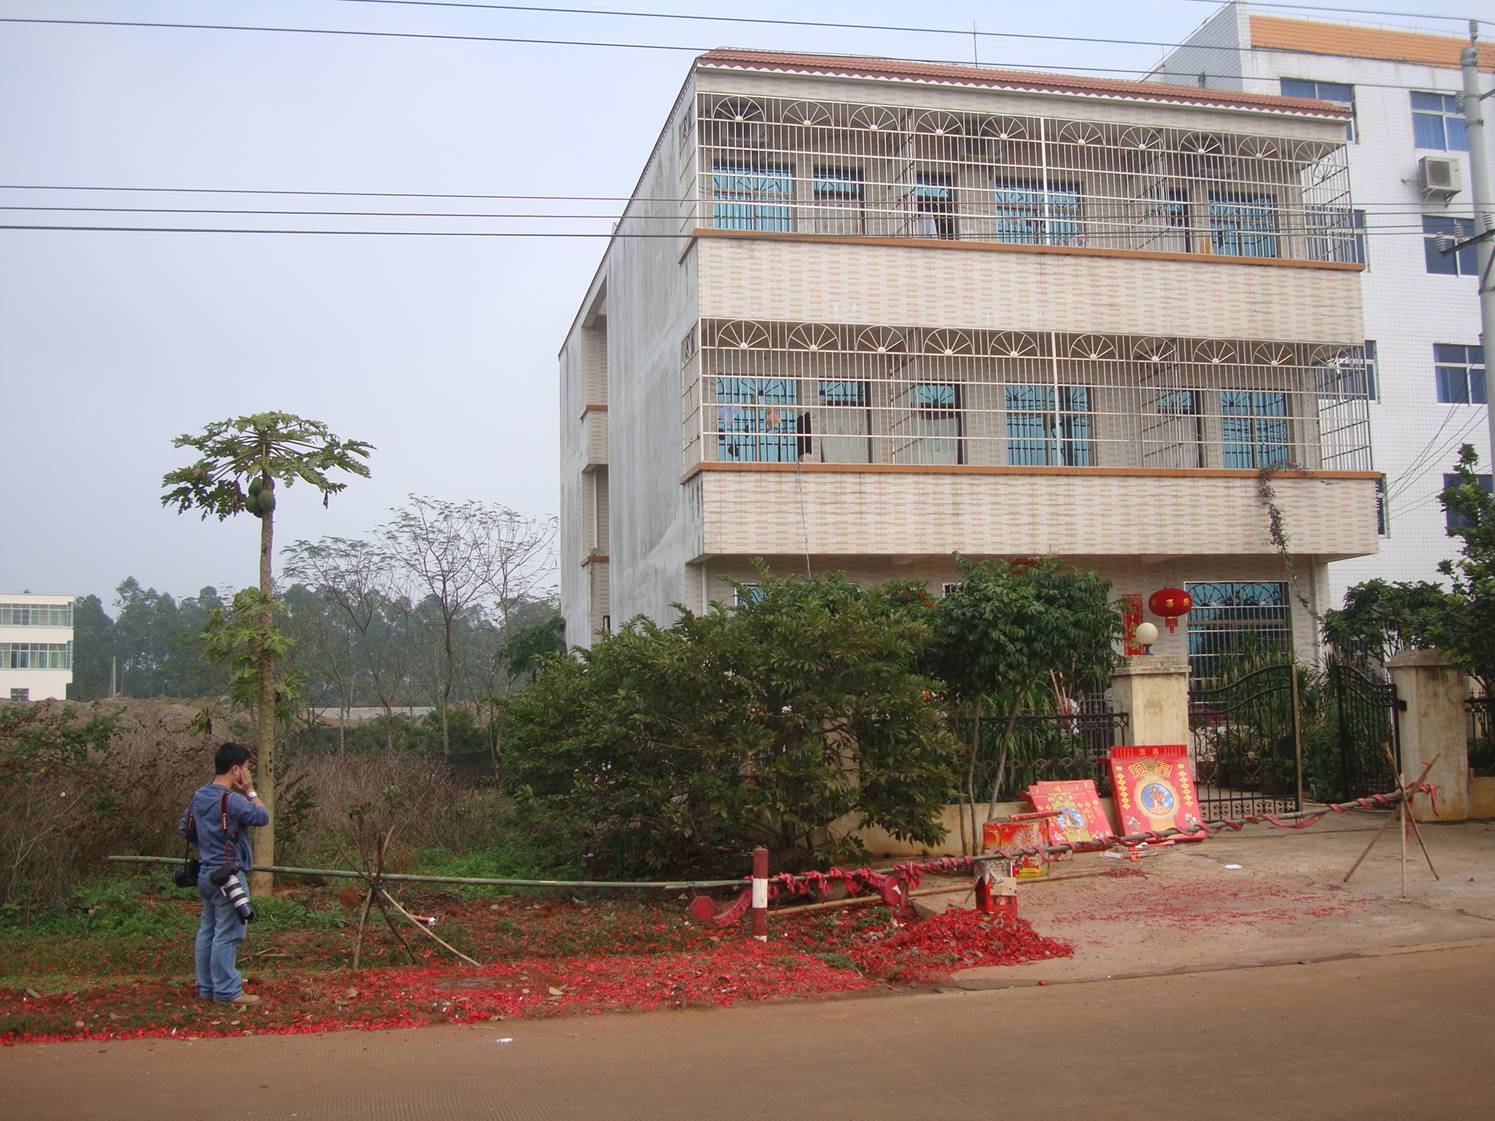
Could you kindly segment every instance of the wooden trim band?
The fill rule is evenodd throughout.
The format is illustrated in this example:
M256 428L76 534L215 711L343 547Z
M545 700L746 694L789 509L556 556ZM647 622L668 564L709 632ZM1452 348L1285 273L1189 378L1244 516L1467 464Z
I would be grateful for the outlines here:
M693 465L680 477L682 485L704 472L947 475L992 476L1038 476L1256 479L1262 472L1250 469L1217 469L1070 467L1063 466L1041 467L995 465L937 465L701 462ZM1373 481L1381 477L1378 471L1284 470L1270 472L1271 478L1296 479Z

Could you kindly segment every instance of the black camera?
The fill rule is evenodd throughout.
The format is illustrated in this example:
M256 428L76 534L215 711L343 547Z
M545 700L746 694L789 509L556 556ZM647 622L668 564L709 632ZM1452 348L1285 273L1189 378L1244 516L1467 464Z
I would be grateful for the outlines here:
M227 867L223 867L211 874L209 878L212 885L217 886L234 907L241 921L247 923L256 917L256 912L242 883L237 875Z
M173 870L172 878L175 885L182 888L196 887L201 864L196 858L188 857Z

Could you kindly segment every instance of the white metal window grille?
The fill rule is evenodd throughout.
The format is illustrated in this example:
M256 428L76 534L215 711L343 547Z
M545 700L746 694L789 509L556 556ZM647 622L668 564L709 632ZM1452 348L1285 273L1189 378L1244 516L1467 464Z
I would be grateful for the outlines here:
M797 461L796 424L801 414L796 411L797 382L791 379L735 376L719 376L714 379L714 396L719 461L779 463Z
M703 93L697 94L698 154L682 183L686 218L699 213L715 228L1189 252L1216 240L1215 252L1309 260L1353 261L1355 235L1344 143L1265 135L973 111Z
M29 702L29 688L10 688L9 699L13 702Z
M1010 385L1004 388L1004 404L1006 409L1009 463L1022 466L1092 466L1090 435L1090 391L1086 386Z
M1212 192L1209 197L1210 233L1215 253L1236 256L1274 258L1279 256L1276 199L1270 195L1246 195L1230 192ZM1309 258L1324 259L1339 243L1335 236L1336 216L1342 223L1346 218L1321 209L1311 215L1310 247Z
M1419 149L1468 151L1466 123L1456 95L1414 90L1411 94L1412 121L1415 147Z
M686 462L824 463L1242 469L1287 462L1308 470L1370 470L1367 358L1363 347L1235 340L706 319L700 324L700 352L682 371L682 445Z
M1194 602L1187 616L1188 648L1191 677L1197 680L1209 680L1222 676L1232 661L1292 649L1291 621L1286 584L1276 582L1189 582L1184 586Z

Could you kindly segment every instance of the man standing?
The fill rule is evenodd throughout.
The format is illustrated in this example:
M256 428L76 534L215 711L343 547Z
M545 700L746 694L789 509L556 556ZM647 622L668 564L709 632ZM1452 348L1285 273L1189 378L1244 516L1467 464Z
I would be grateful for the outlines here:
M257 1004L261 998L243 992L241 976L236 967L236 955L247 929L233 904L211 877L231 863L247 893L249 868L254 861L247 829L268 824L269 812L253 788L249 749L228 741L216 750L214 780L195 791L179 825L179 833L198 846L201 863L197 886L204 904L195 943L196 984L199 998L242 1006Z

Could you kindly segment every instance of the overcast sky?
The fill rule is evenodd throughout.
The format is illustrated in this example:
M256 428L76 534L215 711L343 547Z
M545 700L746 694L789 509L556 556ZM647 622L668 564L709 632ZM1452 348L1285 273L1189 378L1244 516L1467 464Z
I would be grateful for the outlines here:
M601 239L359 237L0 230L0 543L0 590L101 595L107 606L125 576L179 595L254 582L258 522L245 518L203 523L159 506L161 474L186 460L170 439L221 417L271 409L299 413L376 445L370 481L357 480L325 510L302 488L283 495L277 513L278 540L367 533L408 493L495 500L535 515L558 509L556 352L606 243ZM542 195L628 195L684 77L691 52L228 31L0 24L0 182L7 185L185 187ZM970 61L972 37L315 0L0 0L0 17L244 24L837 52ZM1177 42L1216 9L1191 0L1024 3L796 3L771 0L729 8L700 0L638 3L635 9L1024 32ZM614 204L477 202L31 191L0 189L3 206L217 207L604 213ZM0 223L426 229L560 229L606 232L607 221L106 214L8 210ZM982 63L1146 69L1161 48L989 38L979 41ZM1396 0L1400 11L1447 11L1448 0Z

